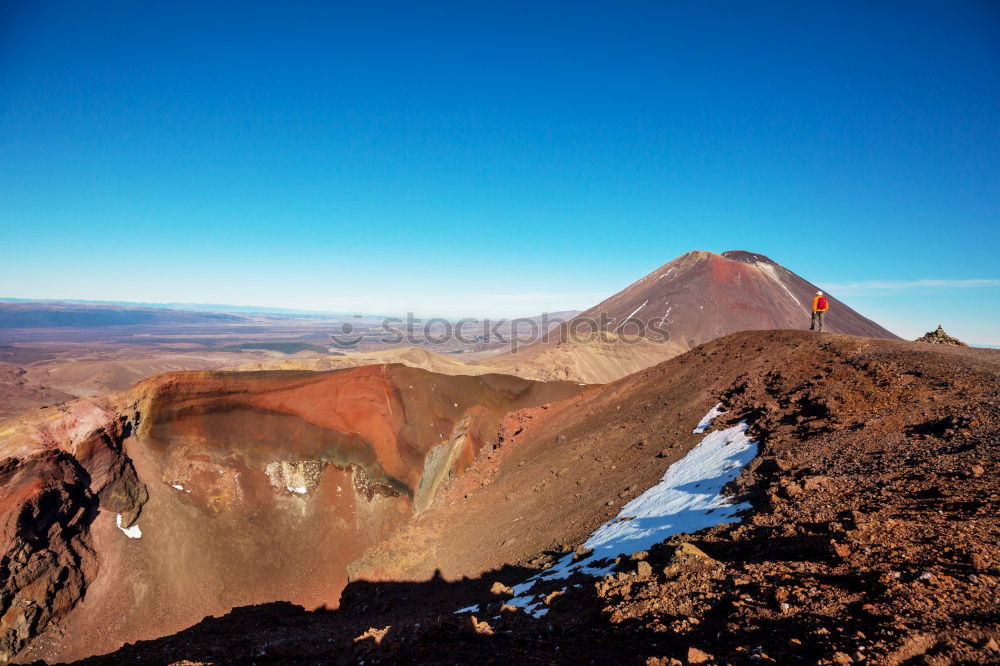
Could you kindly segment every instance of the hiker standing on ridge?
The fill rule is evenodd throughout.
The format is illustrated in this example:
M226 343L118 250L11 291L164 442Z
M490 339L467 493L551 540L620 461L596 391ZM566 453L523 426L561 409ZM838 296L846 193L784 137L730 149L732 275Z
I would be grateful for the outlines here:
M815 296L812 303L812 310L810 330L817 330L820 332L824 332L824 317L829 308L827 299L824 295L822 291L818 291Z

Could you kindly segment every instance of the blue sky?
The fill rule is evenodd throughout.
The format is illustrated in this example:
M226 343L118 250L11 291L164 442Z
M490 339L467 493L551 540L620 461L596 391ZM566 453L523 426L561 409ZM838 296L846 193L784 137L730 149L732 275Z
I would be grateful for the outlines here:
M764 253L908 338L937 325L973 342L1000 344L1000 6L993 2L665 3L472 3L46 2L0 2L0 296L231 303L341 311L510 316L591 305L685 251L743 249Z

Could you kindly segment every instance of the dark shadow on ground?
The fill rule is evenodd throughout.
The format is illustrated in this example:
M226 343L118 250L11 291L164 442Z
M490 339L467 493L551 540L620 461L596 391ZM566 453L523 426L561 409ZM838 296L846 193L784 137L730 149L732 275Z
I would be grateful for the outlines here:
M511 594L493 594L490 589L497 583L512 587L539 572L534 568L508 566L475 579L447 581L437 575L423 582L351 582L342 594L340 607L334 610L322 608L311 611L285 601L237 608L222 617L209 617L177 634L125 646L113 653L77 662L91 665L133 663L168 665L181 661L217 663L301 664L340 663L509 663L513 660L535 662L547 654L546 662L555 657L585 663L645 663L645 657L658 652L656 636L650 634L641 640L632 627L617 633L600 614L593 578L577 577L567 582L581 582L572 596L553 605L549 617L535 618L520 610L500 609ZM459 609L477 605L477 613L455 613ZM547 585L548 590L566 585L567 581Z

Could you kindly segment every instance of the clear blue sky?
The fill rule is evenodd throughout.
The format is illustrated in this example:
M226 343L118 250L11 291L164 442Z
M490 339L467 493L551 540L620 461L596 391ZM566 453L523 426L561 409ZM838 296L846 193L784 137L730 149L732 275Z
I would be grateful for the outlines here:
M765 253L908 338L939 324L973 342L1000 344L1000 4L993 2L403 3L0 1L0 296L237 303L329 310L460 315L517 315L590 305L685 251L743 249Z

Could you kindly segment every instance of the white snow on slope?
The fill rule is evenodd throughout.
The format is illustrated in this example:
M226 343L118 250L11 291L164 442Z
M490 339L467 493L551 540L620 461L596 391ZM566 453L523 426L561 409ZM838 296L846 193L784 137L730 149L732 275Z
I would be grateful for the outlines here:
M648 299L645 301L629 315L620 322L619 326L615 329L615 333L630 319L637 313L648 303Z
M666 319L669 315L672 310L672 306L669 305L669 301L664 302L668 305L668 306L664 314L660 319L660 323L662 324Z
M785 290L788 295L798 304L800 308L804 307L801 302L788 288L781 279L773 265L758 262L755 265L770 277L774 281Z
M700 434L705 432L715 418L720 415L726 413L721 410L722 403L719 403L714 407L705 415L694 429L692 434Z
M122 528L122 515L117 513L116 522L117 527L122 531L130 538L136 539L141 538L142 534L141 530L137 524L127 528Z
M573 562L573 553L565 555L549 569L514 587L515 597L507 602L537 617L547 612L541 596L529 593L538 581L564 579L577 572L594 576L601 576L612 572L614 565L594 566L597 562L645 550L673 535L694 532L717 525L738 521L735 514L750 507L747 503L735 504L720 492L726 484L738 476L742 468L756 456L758 445L746 435L747 425L743 423L706 435L699 444L680 460L669 467L658 484L624 506L616 518L597 529L583 545L593 553L577 562Z
M287 490L290 492L302 495L307 492L307 488L300 486L298 487L286 486Z

